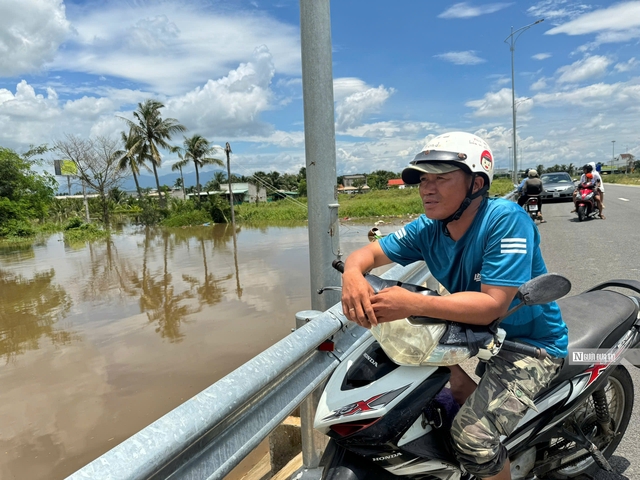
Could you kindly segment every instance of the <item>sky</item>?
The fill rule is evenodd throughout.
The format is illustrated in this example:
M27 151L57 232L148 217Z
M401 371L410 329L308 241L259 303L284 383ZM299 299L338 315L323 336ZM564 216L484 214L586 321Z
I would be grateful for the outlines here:
M511 32L543 18L543 22L522 31L515 42L514 61L519 167L607 161L623 152L640 156L640 1L542 0L532 1L350 0L331 2L337 173L342 174L368 173L381 169L399 172L434 135L457 130L474 133L486 139L493 151L497 168L509 168L512 142L511 53L507 39ZM188 128L187 135L198 133L217 145L232 144L232 172L248 176L256 170L296 173L305 165L300 35L300 9L299 0L1 0L0 5L0 145L24 153L31 145L52 144L70 134L87 138L100 135L119 138L126 125L120 117L130 118L138 103L153 97L165 104L163 116L175 118ZM160 175L170 173L177 156L164 151ZM181 145L182 134L171 141Z

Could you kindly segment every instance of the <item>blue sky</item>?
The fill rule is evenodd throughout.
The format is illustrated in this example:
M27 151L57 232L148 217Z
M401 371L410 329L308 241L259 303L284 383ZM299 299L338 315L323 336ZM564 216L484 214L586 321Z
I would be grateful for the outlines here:
M511 55L505 39L514 28L545 19L522 34L515 48L515 75L520 163L526 166L607 161L625 151L640 156L640 0L627 2L555 0L505 2L421 0L344 0L331 3L334 83L338 174L366 173L379 169L400 171L434 134L463 129L484 137L492 147L497 167L508 167L511 142ZM305 165L298 0L252 1L152 0L3 0L0 4L0 145L23 152L32 144L52 143L66 134L118 136L125 124L118 116L130 116L137 103L153 97L165 103L164 115L177 119L189 128L187 134L200 133L219 146L231 142L233 171L247 175L257 170L295 172ZM161 174L168 172L177 158L165 152Z

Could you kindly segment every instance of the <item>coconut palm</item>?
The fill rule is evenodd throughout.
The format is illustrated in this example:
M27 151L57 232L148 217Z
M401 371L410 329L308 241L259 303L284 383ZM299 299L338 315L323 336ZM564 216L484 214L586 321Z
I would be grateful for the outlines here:
M130 128L134 130L136 135L140 136L145 147L148 151L148 157L151 163L156 181L158 194L162 204L164 204L164 198L162 197L157 170L161 163L161 159L160 148L168 149L172 147L168 142L174 133L186 131L186 128L175 119L171 118L162 119L160 110L165 105L156 100L150 99L142 103L138 103L138 109L132 113L136 121L120 117L127 122Z
M196 190L198 201L200 201L200 188L199 169L206 165L212 165L225 166L222 160L208 156L220 148L216 146L212 146L207 139L198 134L194 134L191 138L184 137L184 147L177 149L180 160L171 168L182 168L192 161L194 163L196 176Z
M140 135L138 135L135 129L130 128L129 133L121 132L122 141L125 149L117 167L121 170L131 170L134 180L139 199L142 199L142 194L138 179L140 172L140 168L143 167L149 170L144 161L148 158L148 151Z
M183 199L186 199L186 195L184 179L182 168L182 165L178 162L172 165L172 171L174 171L179 170L180 174L180 184L183 194ZM171 151L174 152L176 151L174 150L180 147L172 147Z

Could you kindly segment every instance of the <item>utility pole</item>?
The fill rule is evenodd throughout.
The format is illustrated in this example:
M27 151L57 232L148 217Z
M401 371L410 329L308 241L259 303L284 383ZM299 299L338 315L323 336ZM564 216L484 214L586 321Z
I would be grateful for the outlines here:
M230 145L228 142L226 142L225 151L227 159L227 163L228 181L230 198L231 216L232 223L235 233L235 225L234 204L234 199L233 195L231 179L230 164L230 153L232 153Z
M513 138L513 162L514 166L513 181L516 184L518 179L517 172L518 165L517 158L516 121L515 83L514 66L514 58L515 44L519 36L531 27L544 21L544 18L538 20L535 22L520 28L514 31L512 25L511 30L511 34L503 41L510 45L511 57L512 96L512 116Z

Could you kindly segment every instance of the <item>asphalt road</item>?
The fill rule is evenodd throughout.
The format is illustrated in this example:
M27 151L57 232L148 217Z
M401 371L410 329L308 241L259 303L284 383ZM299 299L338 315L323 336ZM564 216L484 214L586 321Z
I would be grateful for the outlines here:
M605 220L595 219L579 222L575 213L570 213L573 207L571 202L543 204L543 212L546 223L539 225L542 251L549 271L564 274L572 283L571 295L577 294L601 282L616 278L640 279L640 187L605 184ZM622 441L609 461L617 473L598 472L595 479L618 480L626 479L640 480L640 368L626 364L634 380L635 394L635 405L630 425ZM595 318L586 321L599 321Z

